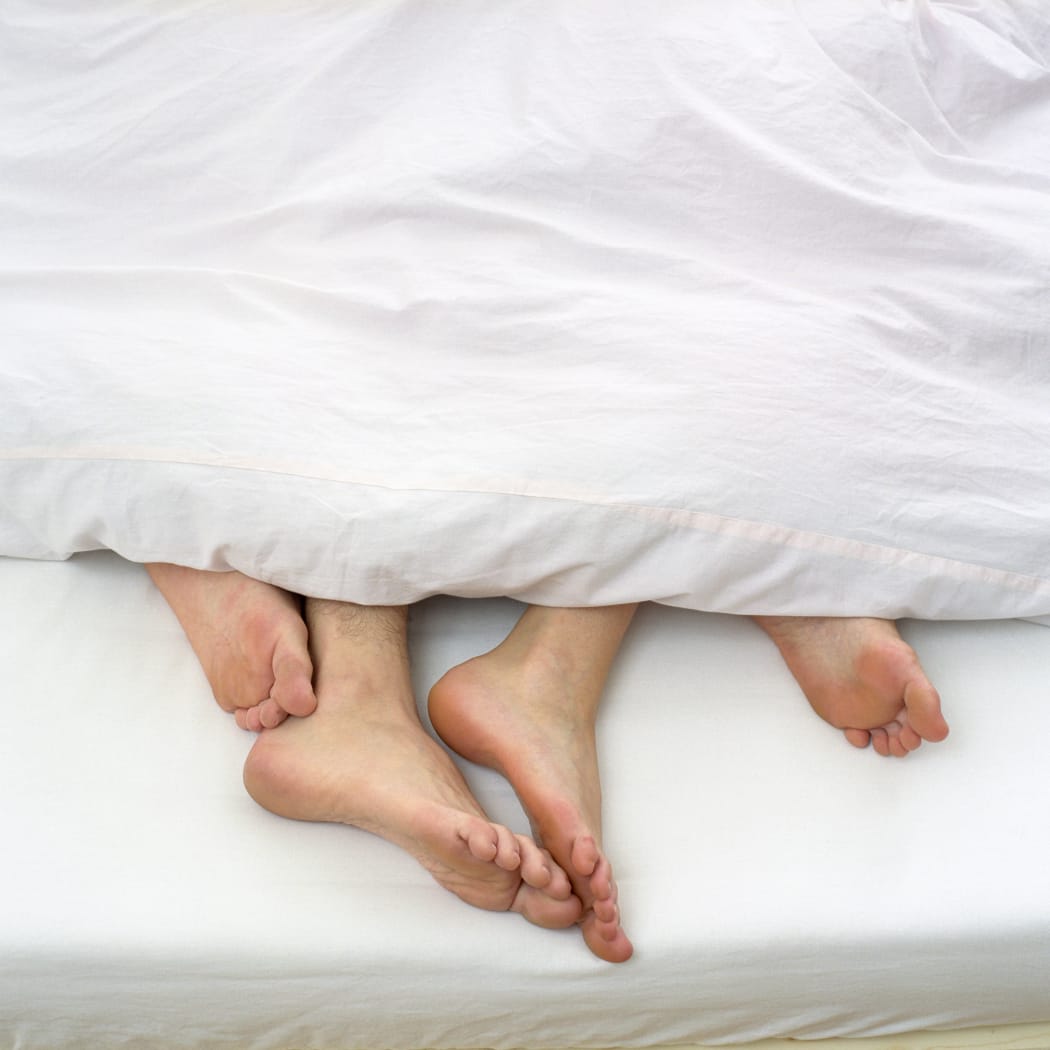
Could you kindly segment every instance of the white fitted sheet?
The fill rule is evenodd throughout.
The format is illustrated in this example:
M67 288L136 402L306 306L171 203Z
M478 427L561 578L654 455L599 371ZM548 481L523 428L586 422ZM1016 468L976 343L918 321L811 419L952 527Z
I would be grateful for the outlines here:
M435 4L427 0L279 0L261 5L6 0L0 21L0 315L4 340L0 373L0 553L42 558L107 547L129 558L242 570L304 592L386 604L442 593L579 605L646 599L710 611L983 618L1050 615L1050 27L1041 0L978 3L800 0L613 5L597 0Z
M251 740L216 707L179 627L141 568L100 552L57 563L0 559L0 636L5 668L0 728L0 1043L26 1050L118 1045L174 1050L197 1048L356 1050L468 1047L637 1046L781 1036L815 1037L1050 1020L1050 913L1045 746L1050 729L1046 684L1050 631L1027 623L909 623L903 627L941 688L954 730L949 740L898 763L855 751L810 713L770 643L748 620L652 606L643 608L613 674L600 724L607 839L637 955L620 968L593 959L574 931L542 932L516 917L472 910L438 887L406 854L355 828L288 822L260 810L243 792L238 771ZM519 609L512 601L434 598L412 613L412 645L418 696L449 666L496 643ZM492 816L525 830L520 808L499 776L466 764L467 777Z

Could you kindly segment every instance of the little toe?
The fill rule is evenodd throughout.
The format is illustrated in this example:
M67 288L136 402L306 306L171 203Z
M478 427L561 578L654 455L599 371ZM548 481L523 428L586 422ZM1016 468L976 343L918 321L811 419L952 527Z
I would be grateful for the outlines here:
M275 728L283 722L288 714L279 702L271 697L266 699L253 710L257 713L260 728L267 729Z
M860 749L867 748L872 738L870 730L851 728L847 728L843 730L846 740L853 746Z
M261 722L258 705L250 707L236 709L234 713L236 723L241 728L251 732L257 733L261 732L264 727Z

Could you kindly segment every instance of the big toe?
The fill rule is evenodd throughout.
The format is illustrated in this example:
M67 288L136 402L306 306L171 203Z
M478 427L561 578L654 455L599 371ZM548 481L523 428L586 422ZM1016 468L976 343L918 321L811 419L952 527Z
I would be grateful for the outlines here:
M908 723L922 739L936 743L946 738L950 731L941 709L941 702L938 692L924 676L910 681L905 688L904 699L908 717Z
M619 925L618 921L611 923L598 919L593 914L586 917L581 924L581 930L586 944L593 954L604 961L615 963L625 962L632 956L634 951L632 943Z
M302 717L308 716L316 710L317 702L312 683L313 666L305 647L300 650L298 646L287 646L279 649L274 660L274 683L269 696L286 714Z

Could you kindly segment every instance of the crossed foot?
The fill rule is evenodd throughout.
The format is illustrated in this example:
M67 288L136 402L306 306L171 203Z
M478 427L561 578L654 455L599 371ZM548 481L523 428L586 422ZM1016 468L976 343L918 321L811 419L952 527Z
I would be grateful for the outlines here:
M582 909L563 870L534 842L488 820L446 752L424 732L418 718L408 679L403 612L383 609L361 619L347 647L347 620L324 615L338 603L307 603L308 629L301 600L283 590L236 573L213 573L156 563L146 567L183 626L221 708L234 713L240 727L259 732L280 726L280 732L262 732L245 763L245 783L253 797L271 811L295 819L349 823L379 834L407 850L444 886L468 902L490 910L514 910L538 925L560 928L576 923ZM313 686L315 655L319 662L316 694Z
M308 600L304 605L282 590L235 573L207 573L164 564L150 564L149 572L180 620L221 707L236 714L239 726L262 732L248 757L243 774L248 791L264 808L293 819L347 823L382 836L409 852L439 883L470 904L490 910L513 910L539 926L563 928L581 920L582 904L562 867L536 841L489 821L446 751L425 732L418 718L410 681L403 609L363 609L341 603ZM615 892L607 864L594 841L583 835L566 851L579 879L594 885L587 898L600 903L586 930L597 928L615 913Z
M627 961L634 949L621 926L616 884L601 845L601 794L595 737L595 719L605 675L632 614L632 607L616 607L606 610L565 610L529 608L509 638L494 650L452 669L432 687L428 710L435 730L454 751L474 762L496 769L512 783L531 821L536 840L546 846L565 871L584 909L579 923L586 943L596 956L610 962Z
M564 872L534 841L488 820L446 751L425 732L419 720L410 682L403 609L361 609L340 603L307 600L306 617L316 675L317 709L309 718L288 720L277 731L262 733L249 754L243 775L250 795L268 810L292 819L346 823L379 835L408 851L439 883L468 903L487 910L513 910L539 926L559 928L572 925L580 916L580 905Z
M178 618L200 662L217 702L224 710L234 713L239 726L256 732L279 725L288 715L307 716L318 707L312 685L313 667L309 653L301 600L288 592L236 572L209 572L156 562L146 568Z
M942 714L939 695L923 670L913 649L901 638L894 621L870 618L841 618L756 617L756 621L776 643L784 659L816 713L834 727L842 729L847 740L856 747L865 748L870 742L879 755L903 757L927 741L942 741L948 734L948 726Z

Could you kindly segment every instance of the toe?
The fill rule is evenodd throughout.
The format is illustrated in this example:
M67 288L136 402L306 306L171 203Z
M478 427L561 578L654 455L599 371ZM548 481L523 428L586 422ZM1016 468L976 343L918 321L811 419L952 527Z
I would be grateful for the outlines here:
M239 727L248 731L256 733L260 733L265 727L262 722L259 709L260 705L256 705L251 707L239 708L234 712L235 719Z
M593 924L598 934L606 941L613 941L621 931L619 911L613 904L611 912L607 915L601 915L595 910Z
M879 728L870 732L872 746L879 755L886 757L890 755L889 736L885 729Z
M458 830L459 837L466 846L471 856L475 859L484 862L492 862L498 854L498 838L495 827L484 822L470 817L465 817L467 823Z
M270 693L271 698L288 714L304 717L313 713L317 706L317 700L312 687L313 667L307 655L291 652L274 657L274 685Z
M274 728L282 723L287 716L287 712L274 698L268 698L255 708L260 726L266 729Z
M906 753L914 751L920 747L922 743L922 739L916 731L909 725L903 725L898 738Z
M613 880L611 866L607 859L600 854L590 878L590 889L595 900L616 900L616 888Z
M551 872L551 879L544 889L544 893L559 900L567 899L574 893L569 877L548 852L543 850Z
M901 740L901 726L897 723L892 723L886 727L888 738L889 752L894 757L903 757L907 754L907 750Z
M562 899L551 898L545 890L539 890L522 883L509 910L522 914L531 923L548 929L564 929L572 926L579 922L582 909L579 899L572 895Z
M522 859L518 839L509 829L502 825L479 822L480 826L471 838L471 852L478 859L492 861L500 868L506 871L515 871L519 869ZM475 835L477 842L477 848L481 852L475 851Z
M601 855L596 842L592 836L587 835L577 838L573 843L570 856L570 860L574 873L582 877L590 877L594 872L601 858Z
M619 921L619 910L615 900L611 898L600 900L595 900L593 906L593 910L596 920L601 924L613 924L618 925Z
M539 889L546 889L552 881L552 871L549 861L549 855L526 836L520 835L516 836L521 860L520 865L521 875L524 881L528 886Z
M527 862L531 866L537 862L530 857L526 859L526 852L530 853L535 850L544 868L548 874L548 880L542 887L543 893L558 900L566 900L574 894L573 886L567 873L548 850L542 847L526 836L521 836L524 840L523 846L522 861L523 877L525 877L524 869Z
M865 729L847 728L843 731L846 739L851 745L857 748L863 749L867 747L871 741L871 732Z
M949 728L941 710L941 702L938 692L926 678L922 676L909 682L905 687L904 700L908 716L909 723L923 739L933 742L939 742L947 737Z
M633 955L633 946L617 922L612 930L607 924L600 922L591 914L584 921L582 928L584 939L587 945L594 954L605 961L617 963L626 961Z

